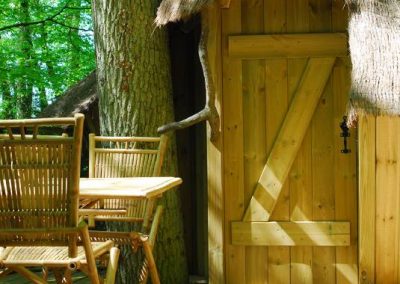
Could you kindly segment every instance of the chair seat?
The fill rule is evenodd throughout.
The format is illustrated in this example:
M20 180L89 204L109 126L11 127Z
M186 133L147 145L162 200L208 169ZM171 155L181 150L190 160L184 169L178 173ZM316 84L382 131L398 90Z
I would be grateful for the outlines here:
M68 255L68 247L64 246L55 247L37 246L35 247L9 247L0 251L0 263L8 265L14 264L19 265L23 264L33 266L40 266L53 265L62 266L70 264L72 262L78 261L84 263L86 262L84 247L78 245L78 252L77 257L71 259ZM104 253L104 250L109 250L113 245L113 241L107 242L91 242L94 256ZM5 255L5 259L1 260Z

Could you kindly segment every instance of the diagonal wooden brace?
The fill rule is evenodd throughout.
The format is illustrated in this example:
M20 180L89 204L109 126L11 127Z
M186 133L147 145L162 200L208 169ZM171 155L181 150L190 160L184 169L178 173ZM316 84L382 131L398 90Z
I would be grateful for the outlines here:
M243 221L268 221L275 207L282 190L283 185L288 175L312 118L329 77L336 58L331 57L329 58L310 58L303 74L302 77L282 126L256 186L256 188L244 215Z

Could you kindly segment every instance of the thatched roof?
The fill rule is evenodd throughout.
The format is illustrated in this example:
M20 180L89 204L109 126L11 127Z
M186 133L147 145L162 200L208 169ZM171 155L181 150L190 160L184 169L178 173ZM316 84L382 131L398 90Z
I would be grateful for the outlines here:
M156 25L159 26L165 25L169 22L174 22L188 18L192 15L198 13L206 4L214 2L211 0L163 0L160 5L157 11L157 15L155 21Z
M367 113L377 115L400 115L400 2L397 0L348 0L352 12L349 24L349 43L352 63L353 67L352 72L352 92L350 100L351 110L349 115L356 115L359 113Z
M79 112L85 113L92 104L97 103L96 84L96 75L95 70L85 78L67 90L64 94L57 98L55 102L48 106L41 112L40 117L67 117Z

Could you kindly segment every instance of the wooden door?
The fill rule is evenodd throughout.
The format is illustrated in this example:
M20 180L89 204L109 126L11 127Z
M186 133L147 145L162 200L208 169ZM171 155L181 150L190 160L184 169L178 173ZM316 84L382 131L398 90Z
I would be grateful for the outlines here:
M349 142L350 154L342 154L343 142L339 125L345 115L349 89L350 64L348 59L346 30L347 16L343 1L310 0L264 1L248 1L231 1L229 9L223 10L221 19L222 53L223 172L224 206L224 251L225 283L354 283L358 282L357 259L357 213L355 143L353 131Z

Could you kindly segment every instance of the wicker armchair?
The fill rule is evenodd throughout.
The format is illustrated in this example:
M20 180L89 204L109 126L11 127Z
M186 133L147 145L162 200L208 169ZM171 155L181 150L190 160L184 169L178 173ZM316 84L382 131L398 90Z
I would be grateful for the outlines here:
M74 118L53 118L17 120L0 120L0 129L3 133L0 137L0 248L0 265L2 269L0 275L5 275L10 271L15 271L35 283L47 283L47 270L52 269L61 279L56 280L71 283L71 275L73 271L79 269L86 273L92 283L100 283L100 278L97 271L95 259L109 253L109 263L105 283L114 283L115 273L118 260L119 250L113 247L113 241L91 243L87 226L84 222L78 222L79 183L82 134L84 115L76 114ZM41 135L43 129L57 126L68 126L74 129L73 137ZM28 267L43 267L43 278L31 271Z
M163 135L160 137L112 137L96 136L90 133L89 138L89 177L95 178L118 177L133 177L160 176L164 156L167 145L167 136ZM159 204L155 210L156 199L126 200L106 199L94 204L88 204L88 207L97 208L104 210L114 209L115 210L125 210L127 214L117 215L91 215L89 224L93 224L93 220L110 221L137 222L141 222L141 230L138 232L114 232L90 231L91 240L99 240L110 239L119 244L130 244L135 252L140 247L143 249L145 256L140 275L139 283L146 283L149 272L153 284L159 283L159 279L152 251L156 238L159 223L163 208Z

